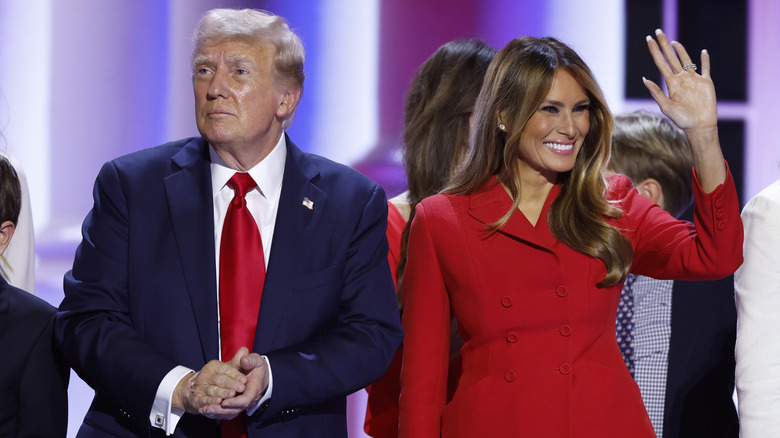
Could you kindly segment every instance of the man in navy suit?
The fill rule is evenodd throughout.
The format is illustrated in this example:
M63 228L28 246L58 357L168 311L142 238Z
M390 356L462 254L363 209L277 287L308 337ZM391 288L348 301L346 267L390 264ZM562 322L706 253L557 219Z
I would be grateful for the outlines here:
M193 67L196 119L201 137L181 140L121 157L103 165L94 187L94 206L83 224L83 240L77 250L72 270L65 275L65 296L56 319L56 337L72 367L97 391L78 436L151 436L212 437L227 434L226 421L243 416L248 437L346 436L345 396L375 380L384 373L402 337L387 258L385 194L380 187L353 170L298 149L284 132L295 112L303 84L303 47L282 18L259 10L209 10L196 28ZM235 174L247 173L257 184L242 200L257 226L262 242L261 262L250 270L266 270L253 343L220 358L224 320L220 309L230 300L220 294L223 226L235 193L231 182Z
M716 281L674 281L638 276L632 283L634 335L633 339L634 375L657 435L664 438L692 437L723 438L738 436L738 418L732 396L734 388L735 365L736 315L732 277ZM617 115L613 137L610 170L630 176L639 193L655 202L670 213L679 217L692 202L692 158L685 134L665 117L644 111ZM621 299L625 298L628 291L624 288Z

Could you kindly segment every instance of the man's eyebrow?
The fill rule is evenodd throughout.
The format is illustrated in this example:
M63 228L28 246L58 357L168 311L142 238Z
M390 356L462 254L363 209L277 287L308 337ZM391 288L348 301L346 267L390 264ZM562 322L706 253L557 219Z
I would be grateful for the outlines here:
M204 55L198 55L193 59L192 64L195 65L200 65L212 62L212 58L210 56Z

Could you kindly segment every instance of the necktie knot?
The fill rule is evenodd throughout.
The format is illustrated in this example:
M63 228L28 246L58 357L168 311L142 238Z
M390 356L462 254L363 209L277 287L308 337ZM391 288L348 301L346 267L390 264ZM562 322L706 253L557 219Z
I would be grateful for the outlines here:
M235 196L242 198L246 195L246 193L258 185L256 183L253 179L248 173L236 172L230 179L227 183L228 186L235 190Z

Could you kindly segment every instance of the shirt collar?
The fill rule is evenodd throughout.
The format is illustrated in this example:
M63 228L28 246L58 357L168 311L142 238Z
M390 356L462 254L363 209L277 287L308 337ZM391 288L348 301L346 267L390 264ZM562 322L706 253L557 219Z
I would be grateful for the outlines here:
M282 182L287 152L285 135L281 135L277 144L267 156L248 171L248 172L257 184L257 187L262 195L267 198L275 193L279 193ZM237 171L229 167L219 156L210 144L209 147L209 152L211 163L212 192L215 196L225 187L227 182Z

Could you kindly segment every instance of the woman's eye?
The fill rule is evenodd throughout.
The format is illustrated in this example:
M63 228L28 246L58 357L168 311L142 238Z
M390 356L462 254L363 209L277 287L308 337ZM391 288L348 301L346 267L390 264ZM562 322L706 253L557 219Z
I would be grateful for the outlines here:
M587 111L590 109L590 105L579 105L573 109L576 112L580 112Z
M545 106L541 108L541 111L552 113L556 113L558 112L558 108L554 106Z

